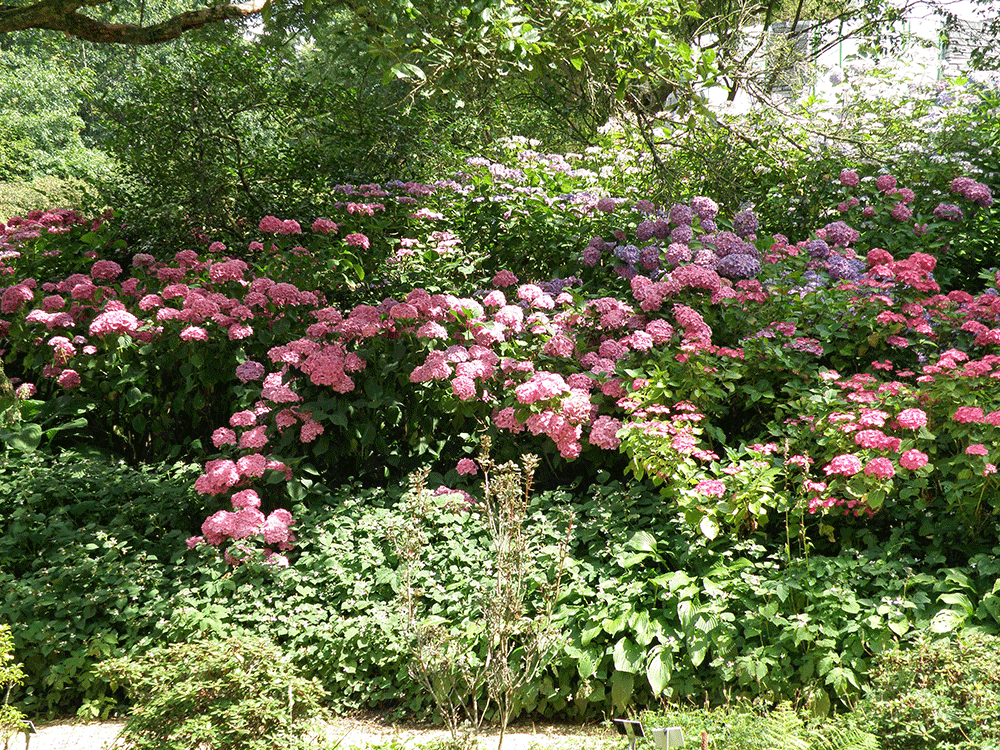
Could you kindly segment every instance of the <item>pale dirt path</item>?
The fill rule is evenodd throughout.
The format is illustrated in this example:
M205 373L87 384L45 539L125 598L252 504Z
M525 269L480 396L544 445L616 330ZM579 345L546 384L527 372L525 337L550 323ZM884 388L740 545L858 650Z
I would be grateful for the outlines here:
M531 750L535 747L545 750L600 750L606 741L614 739L609 729L593 725L581 726L571 725L521 724L509 729L504 739L503 750ZM447 732L408 725L390 725L368 720L338 718L329 723L328 734L331 748L339 739L341 750L394 741L409 747L435 740L448 738ZM28 750L112 750L124 721L98 723L63 723L39 725L37 733L31 736ZM480 750L496 750L497 734L486 731L480 737ZM24 750L23 734L11 740L8 750Z

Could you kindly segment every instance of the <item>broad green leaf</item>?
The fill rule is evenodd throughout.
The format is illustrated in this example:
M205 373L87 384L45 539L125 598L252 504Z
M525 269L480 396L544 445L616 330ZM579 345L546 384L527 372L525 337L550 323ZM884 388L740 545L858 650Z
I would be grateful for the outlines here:
M650 660L646 670L646 676L654 697L662 694L670 679L672 670L672 658L670 653L661 649L654 654Z
M624 712L632 696L634 689L634 677L631 673L616 671L611 675L611 692L613 709L620 712Z

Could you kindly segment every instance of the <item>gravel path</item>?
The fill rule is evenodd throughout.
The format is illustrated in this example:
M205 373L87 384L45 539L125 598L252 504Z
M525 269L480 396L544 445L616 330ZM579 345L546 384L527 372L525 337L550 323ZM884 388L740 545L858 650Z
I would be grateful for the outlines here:
M607 740L613 739L613 735L605 728L590 726L556 725L521 725L510 729L503 740L503 750L532 750L537 747L546 750L600 750ZM429 741L448 738L447 732L410 726L390 725L357 719L339 718L329 724L328 735L332 745L338 741L341 749L362 748L368 745L395 742L412 747ZM37 733L31 736L28 750L112 750L123 726L123 721L98 723L58 723L38 726ZM497 735L487 732L480 736L480 750L496 750ZM9 750L24 750L22 735L10 741Z

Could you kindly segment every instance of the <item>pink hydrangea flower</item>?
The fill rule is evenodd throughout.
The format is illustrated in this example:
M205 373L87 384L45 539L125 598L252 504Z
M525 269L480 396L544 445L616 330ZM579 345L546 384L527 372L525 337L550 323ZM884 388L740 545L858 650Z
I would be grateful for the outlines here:
M457 473L464 475L474 475L478 473L478 468L474 460L467 458L463 458L458 461L456 468Z
M927 425L927 416L925 412L918 408L911 408L901 411L897 417L897 421L902 428L909 429L918 429Z
M895 476L895 469L892 463L888 458L882 457L877 457L868 462L863 470L865 474L879 477L885 479Z
M90 274L92 279L97 280L113 280L122 273L122 269L120 265L111 260L98 260L92 265Z
M929 458L927 455L914 448L903 453L899 460L900 465L906 469L915 470L927 465Z
M318 218L312 223L311 231L315 233L328 234L335 234L338 230L338 225L329 219L323 218Z
M988 449L982 444L972 444L966 448L965 453L969 455L977 455L984 456L988 455Z
M361 233L350 233L343 239L347 244L356 247L360 247L364 249L369 249L370 245L369 237Z
M181 331L180 336L181 340L188 341L208 341L208 334L205 329L197 326L189 326Z
M613 450L618 448L621 440L616 436L622 425L620 420L602 415L596 419L591 427L589 437L589 442L593 445L608 450Z
M140 324L135 315L125 310L107 310L97 316L91 323L89 327L89 335L101 337L112 334L131 334L138 330Z
M500 270L495 275L493 279L493 286L500 288L504 288L518 284L518 277L508 270Z
M856 172L849 170L842 170L839 177L840 184L847 187L857 187L860 183L859 177Z
M693 490L707 497L721 497L725 494L726 486L722 480L702 480L697 483Z
M862 466L858 457L853 454L842 454L833 458L829 464L824 468L824 472L828 475L835 474L843 474L849 476L856 474L862 470Z
M236 444L236 436L234 431L228 428L220 427L215 430L212 435L212 441L214 446L218 448L224 445Z
M246 489L234 494L231 499L234 509L249 508L259 508L261 504L261 500L257 492L252 489Z
M986 418L982 408L976 407L960 407L955 412L953 416L954 421L960 423L986 423Z
M252 360L248 360L237 366L235 373L238 379L245 383L262 379L266 372L264 365Z
M265 446L268 442L268 438L266 434L266 428L263 426L259 426L245 432L240 436L239 445L242 448L260 448Z
M258 227L260 231L271 233L281 232L282 224L281 220L271 215L267 215L260 220Z
M300 432L300 441L304 443L311 442L324 432L324 428L322 424L317 421L312 419L309 419L303 423Z
M262 476L267 467L267 459L259 453L253 453L241 457L237 460L236 464L238 472L244 477L251 478L257 478Z
M81 378L78 372L72 369L64 369L59 375L57 379L58 384L64 388L69 389L76 388L81 385Z

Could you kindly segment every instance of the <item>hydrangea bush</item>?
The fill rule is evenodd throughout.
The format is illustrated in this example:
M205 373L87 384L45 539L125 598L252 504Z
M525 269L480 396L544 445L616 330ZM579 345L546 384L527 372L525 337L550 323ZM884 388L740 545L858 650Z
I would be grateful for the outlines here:
M254 559L280 568L294 563L297 537L309 534L291 512L313 481L399 482L411 467L427 463L474 508L480 480L472 456L484 429L503 458L528 450L543 456L540 483L556 486L597 475L650 477L662 487L662 505L710 540L725 532L782 540L789 556L862 543L907 525L959 542L996 543L1000 304L995 271L945 294L935 276L939 257L979 212L994 210L986 184L956 173L946 202L892 176L844 168L837 176L837 202L792 237L771 232L754 210L701 196L661 203L615 181L632 166L596 167L597 154L557 157L522 148L499 160L472 159L466 174L440 183L344 186L338 213L320 217L261 217L254 238L239 246L205 237L196 247L158 255L123 246L121 220L44 212L5 222L0 299L4 365L25 404L52 417L86 414L88 439L137 463L183 454L204 463L193 490L218 504L192 527L188 545L237 565ZM616 706L632 694L631 667L647 657L633 643L608 673ZM827 684L842 697L856 689L855 679L831 673ZM752 664L720 665L732 679L755 680ZM649 684L655 696L669 689L658 666ZM706 658L707 645L690 662L696 671ZM784 675L774 689L790 689L794 676Z

